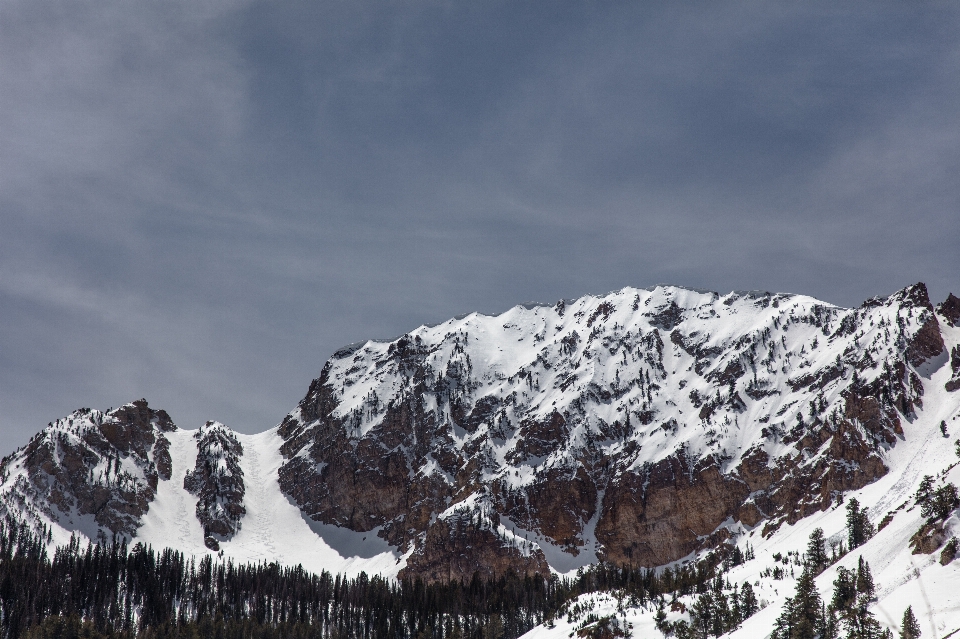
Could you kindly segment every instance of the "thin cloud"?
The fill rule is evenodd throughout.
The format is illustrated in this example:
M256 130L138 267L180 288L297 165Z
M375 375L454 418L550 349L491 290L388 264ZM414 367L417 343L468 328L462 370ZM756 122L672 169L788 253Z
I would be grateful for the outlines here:
M295 405L330 353L347 342L394 335L468 311L496 312L531 298L544 301L666 281L700 288L790 290L849 305L923 279L939 299L957 284L960 195L957 134L960 122L959 8L940 6L721 3L609 5L580 3L411 3L254 1L181 3L2 1L0 17L0 452L11 451L45 423L80 406L106 407L144 396L189 428L213 417L249 433L274 425Z

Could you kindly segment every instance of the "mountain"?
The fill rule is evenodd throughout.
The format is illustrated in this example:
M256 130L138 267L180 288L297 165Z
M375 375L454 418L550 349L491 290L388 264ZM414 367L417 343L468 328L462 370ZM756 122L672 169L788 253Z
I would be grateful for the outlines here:
M334 353L297 407L273 429L248 437L212 421L195 431L183 430L143 399L105 413L84 408L50 425L0 464L0 511L52 527L51 540L63 543L75 532L93 539L119 535L161 547L350 573L371 572L445 580L506 573L567 573L599 561L634 566L661 566L750 542L760 549L828 519L832 536L843 497L861 493L871 512L904 513L888 497L911 495L919 479L915 456L937 443L948 448L936 461L942 471L953 454L938 425L954 425L960 400L960 300L953 296L934 308L922 283L849 310L802 296L753 292L716 293L664 286L620 291L547 305L518 306L496 317L472 314L431 327L423 326L393 341L355 344Z

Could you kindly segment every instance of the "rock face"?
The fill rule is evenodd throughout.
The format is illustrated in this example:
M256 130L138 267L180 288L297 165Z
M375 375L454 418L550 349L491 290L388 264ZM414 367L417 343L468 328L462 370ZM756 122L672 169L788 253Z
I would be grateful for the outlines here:
M862 487L887 473L883 455L904 436L903 423L918 416L929 380L960 390L960 300L952 296L934 310L921 283L853 309L838 308L807 297L753 292L719 294L672 287L633 289L546 306L519 306L497 317L474 314L416 330L390 342L368 342L341 349L326 364L300 403L267 438L243 440L224 425L210 421L191 437L141 400L106 413L83 409L51 425L0 465L0 510L95 536L136 536L163 480L185 476L163 487L157 517L192 503L179 489L197 497L195 515L208 550L232 549L246 514L267 499L287 499L312 521L380 536L405 563L402 574L431 580L470 579L475 574L566 572L597 561L651 567L719 546L750 528L765 534L834 505L843 492ZM262 473L264 453L277 464L280 495L271 480L247 496L243 471ZM143 534L172 534L151 517Z
M246 512L243 502L245 490L242 471L238 462L243 453L243 448L232 431L218 422L209 421L195 433L198 450L194 469L186 474L184 480L184 489L199 498L196 508L196 517L203 527L205 539L208 547L215 550L219 548L219 542L230 538L239 531L242 517Z
M21 472L0 497L0 511L14 510L21 516L49 519L70 528L82 530L92 536L108 536L114 534L133 537L156 492L159 480L170 480L171 466L169 443L164 434L177 429L165 411L150 409L145 400L140 400L105 413L88 409L81 409L51 424L34 438L19 454L3 461L2 475L8 477L15 464Z
M950 327L960 327L960 299L951 293L946 300L937 306L937 312L945 321Z
M765 532L830 506L843 491L859 488L886 473L881 454L903 436L901 422L922 406L922 375L945 354L940 322L954 323L950 300L934 310L922 283L885 298L870 299L857 309L841 309L806 297L750 292L725 295L668 287L634 289L547 306L517 307L495 318L474 314L433 327L423 327L388 343L370 342L342 349L328 362L299 405L279 426L285 463L279 470L281 490L315 521L375 533L410 555L405 573L431 579L469 579L473 573L545 572L547 559L564 570L598 560L653 567L718 544L743 527L763 526Z

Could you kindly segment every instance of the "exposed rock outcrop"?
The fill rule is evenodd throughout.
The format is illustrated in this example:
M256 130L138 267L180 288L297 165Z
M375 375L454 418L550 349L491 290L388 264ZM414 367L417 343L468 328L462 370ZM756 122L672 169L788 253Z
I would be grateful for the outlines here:
M932 554L942 547L947 538L946 532L941 522L931 521L927 521L911 538L910 545L913 549L913 554Z
M152 409L142 399L105 413L89 409L81 409L51 424L32 439L23 451L5 461L3 470L5 477L13 470L21 471L0 499L0 510L13 507L23 516L44 516L69 528L80 528L95 536L134 535L155 496L159 481L170 479L171 458L168 451L169 443L164 434L177 429L165 411Z
M843 492L860 488L889 472L883 461L923 409L925 386L946 362L960 387L960 354L955 331L960 304L953 296L934 310L921 283L849 310L804 297L754 292L719 294L671 287L634 289L547 306L519 306L497 317L472 315L416 330L393 341L360 343L334 353L297 407L277 428L282 461L278 473L280 491L315 522L378 535L407 561L401 575L442 580L571 569L598 561L652 568L724 544L754 528L765 534L836 504ZM195 434L197 454L181 459L191 447L166 415L141 400L107 413L84 409L50 426L0 465L0 508L97 536L136 534L162 482L189 467L181 486L197 498L195 513L210 551L237 535L247 511L241 440L224 425L209 421ZM918 536L916 547L930 548L934 533ZM249 451L251 468L259 468L260 453ZM151 519L147 530L172 530Z
M960 298L958 298L951 292L945 301L937 306L937 311L940 316L944 318L948 325L952 327L960 327Z
M219 549L219 542L230 538L239 531L242 517L246 512L243 502L245 491L242 471L239 466L239 459L243 453L243 448L231 430L218 422L209 421L195 433L198 450L194 469L184 476L184 489L199 498L196 507L196 517L203 527L206 545L214 550Z
M420 329L389 343L368 342L336 352L299 405L279 426L286 461L280 470L280 488L314 520L378 534L401 551L411 551L405 574L432 579L469 579L473 573L544 572L545 557L557 552L634 565L657 566L722 542L742 527L764 526L765 532L831 506L842 492L859 488L887 473L881 454L903 436L902 422L922 406L923 385L917 371L945 350L939 322L922 283L885 298L875 298L856 309L840 309L805 298L764 293L714 294L667 287L645 291L632 289L548 307L518 307L496 318L475 315Z

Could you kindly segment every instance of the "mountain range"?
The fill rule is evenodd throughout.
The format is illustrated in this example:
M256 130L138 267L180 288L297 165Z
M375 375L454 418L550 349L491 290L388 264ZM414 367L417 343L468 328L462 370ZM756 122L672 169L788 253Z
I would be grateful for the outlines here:
M878 602L913 599L928 608L935 635L960 624L960 569L937 554L960 527L955 511L930 529L912 498L925 474L944 482L960 480L953 446L960 428L960 300L952 295L934 307L922 283L847 309L798 295L745 292L719 293L666 286L515 307L497 316L469 314L389 340L357 343L333 353L300 402L278 425L257 435L240 434L215 421L187 430L143 399L106 411L83 408L49 425L0 463L0 514L49 528L52 546L78 535L92 540L118 537L193 554L303 566L306 570L450 581L515 573L568 575L596 563L660 568L749 547L754 558L737 569L755 582L765 608L734 636L761 636L790 590L785 581L762 578L775 556L802 549L806 534L819 525L834 546L846 537L843 500L856 496L880 531L859 550L871 557L882 593ZM621 612L638 631L654 633L652 610L622 611L623 606L603 597L591 599L591 609ZM530 636L567 636L577 621L536 629ZM923 578L942 585L935 594L911 595Z

